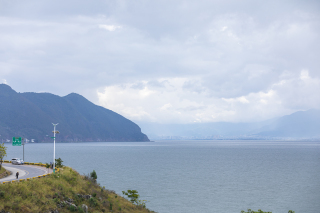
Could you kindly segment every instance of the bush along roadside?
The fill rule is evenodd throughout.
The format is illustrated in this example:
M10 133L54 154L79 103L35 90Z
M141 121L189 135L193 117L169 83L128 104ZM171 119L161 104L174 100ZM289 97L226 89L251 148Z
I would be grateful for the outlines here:
M88 212L92 213L97 212L115 212L128 213L130 212L137 213L154 212L149 210L144 206L133 203L118 195L113 191L108 190L101 186L96 180L97 174L93 175L80 175L76 171L69 167L64 167L58 172L44 178L20 182L13 184L0 184L0 212L45 212L47 213L52 212L56 213L63 212Z

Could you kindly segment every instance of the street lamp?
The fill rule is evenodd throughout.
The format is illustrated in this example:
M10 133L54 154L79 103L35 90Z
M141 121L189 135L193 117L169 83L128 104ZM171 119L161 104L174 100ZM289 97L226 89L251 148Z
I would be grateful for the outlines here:
M24 138L22 138L23 151L23 162L24 160L24 147L25 143L24 142Z
M53 163L53 173L55 173L55 134L57 133L58 135L59 131L55 131L57 130L55 129L58 124L59 123L55 124L52 123L54 127L54 132L53 130L54 135L53 139L54 137L54 148Z

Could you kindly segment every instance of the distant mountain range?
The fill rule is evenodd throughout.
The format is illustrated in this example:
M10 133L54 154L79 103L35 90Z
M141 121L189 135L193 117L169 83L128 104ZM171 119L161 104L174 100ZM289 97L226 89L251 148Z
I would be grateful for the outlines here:
M305 139L320 138L320 110L312 109L307 111L300 111L282 117L261 122L251 123L235 123L225 122L207 123L185 124L168 124L146 123L139 123L139 125L142 129L152 140L167 139L233 139L237 140L246 139L280 139L284 138L291 139Z
M149 141L148 137L142 133L140 127L136 124L122 116L112 111L92 103L79 94L73 93L66 96L62 97L48 93L18 93L9 86L5 84L0 84L0 141L8 139L11 140L12 137L23 137L30 140L35 138L35 142L47 142L52 141L53 132L53 127L52 123L59 123L57 128L60 132L56 137L57 141L71 142L90 141Z
M139 126L131 121L112 111L96 105L87 100L82 96L75 93L62 97L48 93L18 93L9 86L5 84L0 84L0 142L7 139L11 140L12 137L23 137L30 140L35 138L35 142L47 142L52 141L53 132L53 127L52 123L59 123L57 129L61 132L56 137L57 141L69 142L92 141L149 141L148 137L142 133L140 127L152 140L167 139L272 139L290 138L288 139L313 138L320 138L320 110L313 109L306 111L299 111L290 115L261 122L251 123L233 123L227 122L184 124L170 124L148 123L138 122Z

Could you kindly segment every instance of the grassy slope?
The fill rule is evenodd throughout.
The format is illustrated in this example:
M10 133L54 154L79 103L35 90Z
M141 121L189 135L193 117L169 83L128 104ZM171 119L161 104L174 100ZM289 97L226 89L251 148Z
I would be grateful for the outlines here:
M4 171L5 173L5 169L2 167L1 166L0 173L1 175Z
M89 207L89 212L118 212L125 213L132 212L136 213L153 212L146 209L132 204L127 200L111 191L106 190L94 181L78 174L78 173L70 168L66 167L58 173L44 178L31 180L25 182L6 184L0 184L0 212L3 208L5 211L16 212L44 212L50 210L58 209L61 212L71 212L67 207L62 208L58 208L57 204L70 198L74 200L74 204L78 206L85 204ZM92 201L77 197L77 194L88 195L92 195L96 194L96 196ZM112 210L110 210L110 203L112 206Z

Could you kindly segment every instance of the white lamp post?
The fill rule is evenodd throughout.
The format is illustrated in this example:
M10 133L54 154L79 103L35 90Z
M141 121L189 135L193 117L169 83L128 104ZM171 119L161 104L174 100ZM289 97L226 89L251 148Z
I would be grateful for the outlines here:
M53 163L53 173L55 173L55 137L56 133L58 133L60 132L55 130L57 129L55 129L58 124L59 123L55 124L52 123L54 127L54 132L53 130L54 135L53 139L54 137L54 148Z

